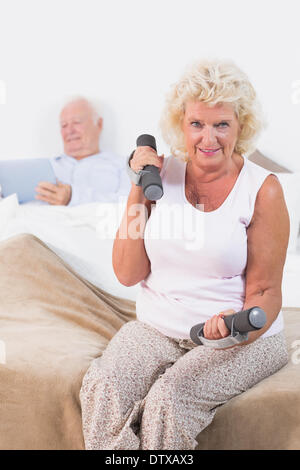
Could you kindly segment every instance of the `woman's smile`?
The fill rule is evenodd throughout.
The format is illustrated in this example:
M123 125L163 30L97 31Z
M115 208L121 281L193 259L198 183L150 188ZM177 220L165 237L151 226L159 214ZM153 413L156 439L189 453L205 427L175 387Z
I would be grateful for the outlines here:
M196 147L196 148L201 151L200 152L207 156L213 156L218 152L219 152L220 149L221 151L221 148L213 149L204 149Z

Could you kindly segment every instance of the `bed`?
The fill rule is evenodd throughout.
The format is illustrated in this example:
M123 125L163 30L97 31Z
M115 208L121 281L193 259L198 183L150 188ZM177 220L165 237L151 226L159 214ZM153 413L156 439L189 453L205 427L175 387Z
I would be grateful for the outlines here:
M109 340L125 322L135 318L135 299L140 286L124 287L116 279L111 264L111 254L114 236L124 209L124 204L91 204L70 208L49 206L33 203L20 206L13 195L0 203L0 294L2 300L0 310L0 449L84 449L79 394L82 379L92 359L101 355ZM298 287L300 274L300 240L297 232L290 244L283 277L283 310L285 329L290 355L290 362L280 371L218 409L214 421L198 437L198 449L300 449L300 291ZM290 195L289 207L296 203ZM299 225L296 215L292 222ZM292 185L287 176L287 187Z

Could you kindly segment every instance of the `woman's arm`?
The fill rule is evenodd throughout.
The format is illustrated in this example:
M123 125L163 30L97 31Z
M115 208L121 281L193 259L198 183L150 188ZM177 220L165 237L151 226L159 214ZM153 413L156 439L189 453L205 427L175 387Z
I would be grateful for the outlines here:
M136 284L147 277L150 271L150 262L145 250L144 241L144 231L147 220L151 210L151 203L144 196L141 187L133 184L128 199L126 209L115 239L113 247L113 253L112 258L114 271L119 281L126 286L131 286Z
M247 309L256 305L260 307L265 311L267 318L266 325L260 330L249 333L249 340L243 344L251 343L264 333L271 325L275 321L282 306L282 292L281 290L283 271L288 244L290 227L288 212L285 201L282 188L277 177L273 175L269 175L258 193L253 217L247 231L248 241L248 258L246 272L246 285L245 300L243 308Z
M247 264L245 276L246 282L243 310L256 306L260 307L265 311L267 320L265 325L262 329L248 333L248 340L239 345L251 343L264 333L272 324L280 311L282 304L281 284L289 237L289 217L281 185L275 175L269 175L264 182L257 195L254 212L251 222L247 229L248 247ZM204 332L207 339L217 339L228 336L229 332L223 319L216 315L206 322ZM235 313L232 311L226 311L225 314Z
M151 201L147 200L144 195L141 187L133 184L128 198L126 209L114 242L112 259L114 271L120 283L126 286L132 286L145 279L151 271L151 265L144 246L144 232L147 221L151 213ZM131 167L135 172L149 164L154 165L161 169L163 162L163 157L158 157L155 151L148 147L140 147L135 152L131 161Z

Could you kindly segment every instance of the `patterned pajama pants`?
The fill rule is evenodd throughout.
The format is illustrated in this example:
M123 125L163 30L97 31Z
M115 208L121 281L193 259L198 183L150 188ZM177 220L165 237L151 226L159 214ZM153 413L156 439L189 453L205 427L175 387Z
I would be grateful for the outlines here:
M139 321L131 321L124 325L112 339L101 357L93 360L83 380L80 397L82 407L83 429L86 449L118 449L135 450L139 449L158 450L166 449L183 450L193 450L197 445L196 436L211 423L218 407L280 369L288 362L288 356L284 335L280 333L266 338L260 338L248 345L238 346L225 350L216 350L201 346L194 346L187 340L178 340L165 336L155 329Z

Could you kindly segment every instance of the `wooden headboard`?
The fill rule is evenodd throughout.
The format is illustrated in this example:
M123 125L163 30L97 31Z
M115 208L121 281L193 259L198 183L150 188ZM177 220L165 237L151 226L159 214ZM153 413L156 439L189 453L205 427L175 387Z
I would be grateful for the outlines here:
M290 170L278 164L270 159L266 157L258 150L257 150L251 154L247 159L266 169L273 172L280 173L293 173Z

